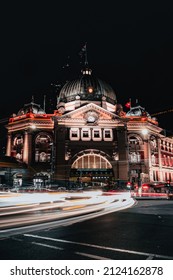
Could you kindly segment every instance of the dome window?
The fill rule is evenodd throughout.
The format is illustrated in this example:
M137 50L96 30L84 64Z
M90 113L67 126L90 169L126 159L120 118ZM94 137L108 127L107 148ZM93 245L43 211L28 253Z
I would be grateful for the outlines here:
M88 87L88 91L89 93L93 93L93 87Z

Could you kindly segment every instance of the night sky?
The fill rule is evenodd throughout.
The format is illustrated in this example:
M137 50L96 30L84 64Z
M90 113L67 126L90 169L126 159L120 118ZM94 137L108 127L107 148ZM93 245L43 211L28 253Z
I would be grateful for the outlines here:
M62 3L49 1L31 4L24 1L20 5L15 1L10 4L1 4L1 19L0 48L0 88L1 92L0 115L1 120L18 112L23 105L30 102L33 95L36 103L43 104L43 96L46 95L46 102L47 110L50 109L50 100L55 101L56 97L55 88L50 84L58 84L63 85L65 81L79 77L81 66L81 58L79 54L82 47L87 41L88 63L96 76L110 84L116 92L118 103L124 105L131 98L133 107L137 101L151 114L173 108L173 10L171 1L125 1L71 1ZM172 123L173 113L158 115L160 126L172 131Z

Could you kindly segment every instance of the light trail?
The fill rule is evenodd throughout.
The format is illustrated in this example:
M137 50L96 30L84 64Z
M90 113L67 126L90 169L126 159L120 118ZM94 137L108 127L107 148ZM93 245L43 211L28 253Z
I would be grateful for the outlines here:
M86 195L87 194L83 193L83 198L81 194L79 197L83 200L78 200L71 202L65 201L63 206L59 203L55 203L55 205L50 205L50 203L41 207L37 205L36 207L31 209L27 209L21 213L17 213L9 216L9 212L2 214L8 214L1 217L0 226L0 236L3 237L8 235L19 234L20 231L24 232L36 230L40 228L47 228L61 226L83 221L89 219L102 215L120 210L132 206L135 202L131 197L129 193L118 194L110 195L103 195L103 194L91 196L90 198L85 199ZM76 194L65 194L66 198L71 196L75 197ZM17 206L12 208L15 212ZM44 212L45 210L50 212Z

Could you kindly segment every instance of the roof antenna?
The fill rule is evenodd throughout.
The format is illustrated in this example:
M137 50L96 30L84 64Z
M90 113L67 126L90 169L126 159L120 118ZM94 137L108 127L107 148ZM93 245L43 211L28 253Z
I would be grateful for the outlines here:
M32 95L31 103L34 103L34 95Z

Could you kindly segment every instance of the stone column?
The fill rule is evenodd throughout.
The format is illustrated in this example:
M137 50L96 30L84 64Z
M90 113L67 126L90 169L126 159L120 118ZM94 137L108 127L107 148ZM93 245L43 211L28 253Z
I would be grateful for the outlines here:
M151 152L150 141L148 133L147 135L145 135L143 140L144 142L144 162L146 170L145 174L146 172L149 176L149 181L153 181L153 171L151 161Z
M150 174L149 172L150 176L150 181L152 177L152 181L153 179L153 171L151 159L151 148L150 141L149 139L147 143L148 145L148 162L149 170Z
M127 131L127 127L125 126L126 127L121 127L117 128L117 141L118 145L119 159L117 163L117 175L121 181L122 180L128 181L129 179L129 167L128 156L129 152L128 145Z
M159 171L159 179L162 183L163 179L162 164L162 160L161 147L161 139L158 138L158 143L157 141L158 149L158 157Z
M23 154L23 161L28 164L31 162L32 150L32 142L31 133L27 131L25 131L24 139Z
M11 133L8 133L7 147L6 150L6 156L11 156L11 147L12 141L12 137Z

